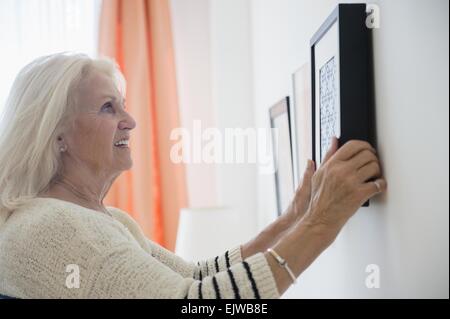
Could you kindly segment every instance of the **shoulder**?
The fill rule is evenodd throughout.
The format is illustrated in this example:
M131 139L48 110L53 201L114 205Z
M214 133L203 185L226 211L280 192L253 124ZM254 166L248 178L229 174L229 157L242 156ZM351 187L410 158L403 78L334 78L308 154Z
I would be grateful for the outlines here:
M140 231L140 227L136 221L126 212L116 207L108 206L107 209L112 215L115 219L124 225L125 227L133 229L138 228Z
M113 216L115 218L121 222L131 223L135 223L134 219L127 213L124 211L116 207L110 206L106 206L107 209Z
M56 241L59 243L69 243L73 244L81 241L98 249L101 249L100 245L110 246L123 239L125 233L118 224L112 221L110 217L101 214L75 204L55 199L43 198L35 198L24 205L12 213L2 228L3 235L9 237L15 241L30 242L41 242Z
M139 244L143 249L147 251L151 251L151 243L146 237L138 223L126 212L116 207L108 206L107 208L114 218L119 222L130 232L133 237Z

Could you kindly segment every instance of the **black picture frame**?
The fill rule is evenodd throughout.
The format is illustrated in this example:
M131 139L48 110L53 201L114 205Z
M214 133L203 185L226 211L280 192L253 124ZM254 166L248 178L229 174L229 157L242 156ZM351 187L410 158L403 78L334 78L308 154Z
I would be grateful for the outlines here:
M325 146L329 140L328 135L334 129L340 146L351 140L355 139L367 141L375 147L374 132L374 102L372 60L371 31L366 25L366 4L339 4L328 17L311 39L310 43L311 53L311 95L312 133L312 155L318 168L324 155ZM327 79L332 79L332 89L328 89ZM336 50L334 55L326 52ZM363 206L369 206L368 202ZM325 115L321 115L322 110ZM332 48L335 43L336 47Z
M294 184L293 156L292 143L292 135L290 107L290 100L289 96L287 96L269 108L270 126L272 129L272 145L275 181L277 209L277 213L279 217L286 209L290 203L295 193ZM278 129L278 136L275 136L273 129Z

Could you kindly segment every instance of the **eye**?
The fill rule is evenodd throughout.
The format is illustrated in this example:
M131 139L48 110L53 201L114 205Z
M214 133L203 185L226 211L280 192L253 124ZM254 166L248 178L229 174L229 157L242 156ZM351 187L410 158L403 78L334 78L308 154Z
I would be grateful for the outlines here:
M108 102L104 104L101 109L102 111L105 110L109 111L113 110L113 106L112 106L111 102Z

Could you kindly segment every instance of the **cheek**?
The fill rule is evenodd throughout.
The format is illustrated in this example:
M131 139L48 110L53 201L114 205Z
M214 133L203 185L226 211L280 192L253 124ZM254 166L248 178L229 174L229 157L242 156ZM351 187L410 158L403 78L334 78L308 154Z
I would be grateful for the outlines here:
M79 141L78 145L81 149L84 154L89 155L93 155L95 156L100 154L105 155L104 153L112 150L115 133L116 124L111 121L102 120L97 120L95 121L89 121L91 122L84 121L79 127Z

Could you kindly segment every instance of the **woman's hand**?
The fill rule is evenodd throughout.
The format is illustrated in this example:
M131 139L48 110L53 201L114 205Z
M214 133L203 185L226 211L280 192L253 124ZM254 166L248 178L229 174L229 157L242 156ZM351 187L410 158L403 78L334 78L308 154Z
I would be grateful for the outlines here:
M381 177L381 168L374 148L367 142L354 140L347 143L337 150L337 139L334 138L330 149L327 153L321 166L317 171L312 178L311 195L311 202L304 220L311 224L335 227L338 231L346 222L361 206L365 202L373 196L386 190L387 185L385 180Z
M285 212L277 219L269 225L253 239L241 246L241 254L243 259L259 252L264 252L276 243L287 233L291 231L294 227L304 216L310 204L311 192L311 182L315 169L314 162L309 160L308 164L303 176L301 185L297 190L293 200Z
M346 222L358 209L363 203L376 194L386 189L386 181L381 177L381 171L378 159L375 154L375 150L367 142L359 141L349 141L338 150L337 139L334 138L330 149L320 167L312 176L310 187L305 183L305 194L301 187L298 191L290 213L298 217L300 216L305 204L310 197L309 206L301 221L297 223L273 246L273 250L286 260L294 275L298 277L334 240L342 227ZM285 269L279 265L270 253L266 252L265 254L280 293L284 292L292 283L292 279Z
M287 209L285 213L290 221L290 225L294 224L303 218L310 204L312 184L312 178L314 174L315 170L315 165L312 160L308 160L306 168L303 175L301 185L297 189L294 197L291 203Z

